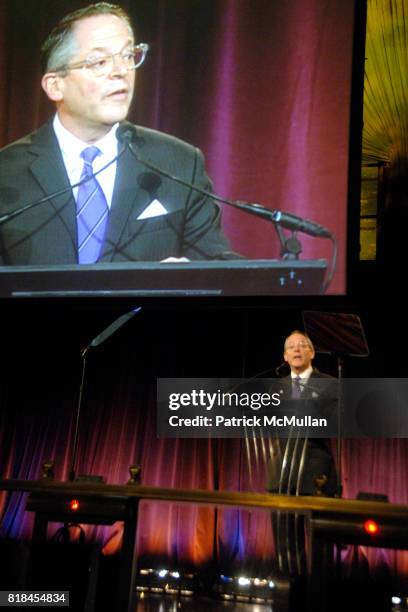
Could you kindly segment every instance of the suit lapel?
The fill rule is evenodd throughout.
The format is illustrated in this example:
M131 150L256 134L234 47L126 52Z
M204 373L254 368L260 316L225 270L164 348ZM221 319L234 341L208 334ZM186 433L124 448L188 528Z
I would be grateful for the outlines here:
M138 216L149 204L151 199L148 192L140 187L138 183L139 175L143 172L144 168L140 163L136 161L129 151L127 149L118 160L112 201L107 231L101 259L107 261L111 261L115 255L122 236L126 229L131 215L135 221Z
M37 132L29 151L34 157L30 169L35 179L40 185L45 195L59 191L70 186L69 180L66 171L61 152L51 123L48 123ZM60 196L54 197L50 202L54 209L56 214L62 222L68 234L76 257L77 245L76 218L76 213L72 191L69 190Z
M282 378L280 381L279 387L282 399L287 400L291 398L292 384L291 377L290 375Z

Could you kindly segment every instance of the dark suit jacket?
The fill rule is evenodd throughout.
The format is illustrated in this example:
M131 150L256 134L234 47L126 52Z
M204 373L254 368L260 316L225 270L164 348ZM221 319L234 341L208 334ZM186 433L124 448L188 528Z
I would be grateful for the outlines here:
M228 258L229 246L220 228L220 209L213 201L168 179L156 175L142 165L126 150L118 162L113 196L105 240L99 261L158 261L170 256L178 257L185 256L193 260ZM77 236L74 199L70 189L67 193L39 205L0 226L0 265L77 264ZM36 132L0 150L0 213L4 214L70 185L52 123L48 122ZM147 128L137 127L137 150L145 160L171 173L204 189L211 189L211 184L205 173L203 156L198 149L175 138ZM169 214L143 220L137 218L156 197Z
M310 402L312 405L315 401L323 410L326 404L327 411L333 408L337 392L337 383L336 379L329 375L322 373L318 369L314 368L309 378L302 388L301 400ZM281 401L291 400L292 394L292 379L290 375L281 379L277 385L279 388Z

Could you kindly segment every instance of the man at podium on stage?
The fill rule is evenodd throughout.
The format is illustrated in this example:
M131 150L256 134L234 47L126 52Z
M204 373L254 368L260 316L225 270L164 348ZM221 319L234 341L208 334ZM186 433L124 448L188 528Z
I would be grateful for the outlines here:
M325 438L316 438L302 437L294 433L286 439L276 438L270 441L273 451L268 467L267 490L272 493L291 495L335 496L337 489L337 474L329 440ZM284 361L289 370L289 374L281 379L279 386L282 403L302 401L312 408L314 404L318 411L328 414L335 409L337 392L336 379L315 369L312 364L315 354L313 343L307 334L295 329L284 341ZM290 514L275 513L271 516L279 571L284 574L295 575L305 573L305 540L303 516Z
M129 17L120 6L100 2L69 14L56 25L42 47L42 88L56 108L56 115L37 131L0 150L0 265L92 264L100 262L161 261L171 258L198 260L235 258L222 231L220 210L215 201L150 169L134 156L203 190L211 190L211 183L205 171L203 155L197 148L171 136L149 129L131 125L125 121L133 97L136 71L144 62L149 46L136 41ZM33 208L26 205L39 201Z
M313 367L312 362L315 356L315 351L311 340L307 334L301 331L295 330L286 339L284 345L284 360L290 371L288 376L283 377L280 382L280 394L282 402L299 400L324 406L326 410L335 408L336 390L335 379ZM270 466L268 489L274 492L303 495L324 494L330 496L336 492L337 482L335 467L329 441L324 438L305 438L300 441L306 445L305 452L306 461L300 479L292 472L292 478L289 483L289 470L284 469L279 460L272 462ZM278 455L283 457L287 444L287 440L279 440L280 447ZM299 461L302 448L298 445L297 452ZM322 479L320 490L316 481L317 478ZM289 439L289 447L293 441Z

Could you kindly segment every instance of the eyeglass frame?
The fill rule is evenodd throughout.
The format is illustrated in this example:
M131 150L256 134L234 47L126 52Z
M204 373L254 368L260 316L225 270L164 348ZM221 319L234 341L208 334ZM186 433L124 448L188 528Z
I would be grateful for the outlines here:
M100 74L95 74L93 71L93 64L95 64L102 60L110 60L112 64L111 70L114 64L114 57L120 56L123 61L125 50L112 54L106 54L95 60L87 59L71 64L67 64L51 72L62 73L72 70L87 68L97 77L104 76L111 71L103 72ZM140 43L133 46L132 50L141 48L143 53L141 61L130 68L125 69L128 71L135 70L143 64L146 58L149 47L148 43Z
M297 348L314 350L311 344L306 341L301 341L295 344L289 344L285 347L284 351L291 351L297 349Z

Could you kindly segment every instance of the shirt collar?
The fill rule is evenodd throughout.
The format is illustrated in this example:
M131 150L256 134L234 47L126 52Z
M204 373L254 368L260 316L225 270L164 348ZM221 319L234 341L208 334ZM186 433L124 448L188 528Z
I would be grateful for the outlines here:
M53 123L53 127L59 143L62 153L67 155L80 157L83 150L92 145L79 139L63 126L57 114L56 113ZM116 123L106 135L99 140L92 144L100 149L103 155L106 155L108 158L113 157L117 154L117 144L116 133L119 123Z
M313 367L311 366L310 365L307 369L300 374L296 374L295 372L291 371L291 375L292 379L297 377L298 376L303 380L308 380L311 375L313 371Z

